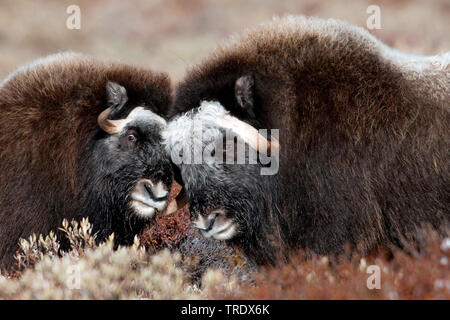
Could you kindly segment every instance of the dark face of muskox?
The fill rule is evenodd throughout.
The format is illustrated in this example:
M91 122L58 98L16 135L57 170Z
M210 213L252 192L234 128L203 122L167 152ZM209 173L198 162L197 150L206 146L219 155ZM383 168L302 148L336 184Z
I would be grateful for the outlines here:
M263 241L270 235L273 224L272 207L277 191L277 182L278 160L276 152L268 156L269 151L274 151L274 139L271 147L265 136L249 125L229 115L218 102L203 102L200 107L193 110L172 120L163 134L165 144L172 160L178 167L189 203L192 224L206 237L236 242L247 248Z
M97 228L99 238L103 238L114 232L117 243L126 244L131 242L135 234L140 231L147 221L157 213L163 211L167 208L169 191L173 178L172 166L169 158L161 146L161 131L166 127L166 121L155 113L149 110L148 106L129 104L126 89L118 84L110 82L107 85L108 108L97 118L102 131L97 134L94 142L87 151L81 168L84 179L83 194L81 202L84 207L81 213L89 216Z

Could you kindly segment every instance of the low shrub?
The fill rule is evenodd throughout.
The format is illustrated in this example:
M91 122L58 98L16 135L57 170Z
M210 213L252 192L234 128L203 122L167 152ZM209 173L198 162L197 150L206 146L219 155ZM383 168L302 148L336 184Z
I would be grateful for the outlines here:
M97 244L91 225L86 218L79 223L64 221L61 229L70 243L70 250L62 252L56 234L33 236L21 240L16 257L17 263L12 269L0 276L0 299L7 299L450 299L450 238L442 238L428 231L427 246L420 253L381 249L374 255L363 257L358 255L334 256L319 256L303 251L293 254L289 262L270 267L260 267L250 266L237 250L227 247L223 243L198 237L190 228L185 229L186 234L175 242L168 242L171 249L152 241L157 234L147 238L147 248L136 236L134 246L114 248L112 234L106 242ZM163 237L171 237L165 229ZM378 271L379 279L375 278Z

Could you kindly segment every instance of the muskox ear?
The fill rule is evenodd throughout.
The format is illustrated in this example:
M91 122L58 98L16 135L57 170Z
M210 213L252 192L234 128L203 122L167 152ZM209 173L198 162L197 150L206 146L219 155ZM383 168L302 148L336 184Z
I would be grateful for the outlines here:
M127 93L126 89L122 86L114 82L108 81L106 85L107 102L109 107L119 107L124 105L127 101L128 100Z
M236 99L241 108L245 110L251 117L255 117L254 110L254 80L252 76L249 75L238 78L235 84L235 93Z

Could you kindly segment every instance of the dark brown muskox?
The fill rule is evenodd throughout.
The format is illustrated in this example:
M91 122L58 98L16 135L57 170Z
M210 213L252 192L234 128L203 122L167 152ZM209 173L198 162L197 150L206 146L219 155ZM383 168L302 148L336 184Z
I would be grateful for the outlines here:
M103 63L77 54L65 53L47 57L17 70L0 84L0 267L5 267L11 262L20 237L26 237L33 233L47 234L51 229L56 229L64 218L70 220L88 216L98 232L98 239L103 239L114 231L117 243L124 244L130 243L135 235L149 218L166 207L168 191L173 175L170 161L160 147L160 131L165 125L165 120L157 115L165 112L171 101L171 87L167 75L118 63Z
M260 175L263 164L227 164L211 162L178 163L188 197L193 222L206 236L229 241L240 246L259 263L272 262L286 253L286 249L307 248L321 254L341 252L347 242L364 253L381 244L404 245L404 240L419 240L418 228L428 223L448 235L450 199L449 151L450 147L450 55L423 57L404 54L387 47L364 30L339 21L289 16L261 26L221 47L202 63L192 69L178 86L171 116L190 110L187 114L176 118L164 134L168 150L193 151L192 145L204 151L207 146L225 141L224 154L236 153L232 145L241 140L259 149L254 129L280 129L279 140L281 147L279 172L274 175ZM230 130L238 135L231 143L224 137ZM201 139L194 135L199 123L203 126Z

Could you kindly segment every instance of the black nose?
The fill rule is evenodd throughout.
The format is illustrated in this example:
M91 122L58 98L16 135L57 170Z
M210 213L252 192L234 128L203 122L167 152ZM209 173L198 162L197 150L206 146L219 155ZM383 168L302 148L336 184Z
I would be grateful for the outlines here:
M203 231L210 231L213 227L215 223L217 217L217 213L212 213L206 216L200 215L199 215L193 220L191 219L195 227Z
M144 184L145 188L152 199L152 200L157 201L164 201L168 199L169 193L166 188L162 182L157 182L159 183L155 184L151 182L148 182Z
M207 231L211 230L216 220L217 216L218 215L212 215L214 216L209 216L208 218L209 224L207 228L204 230Z

